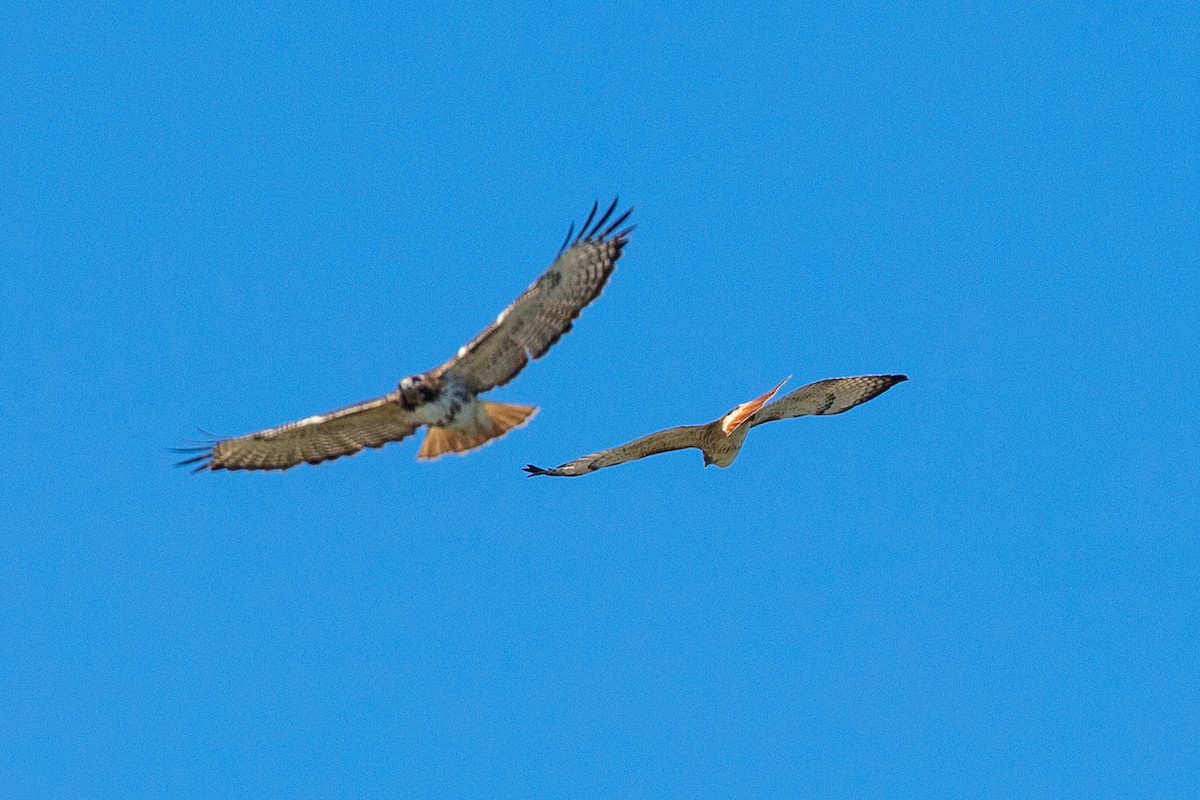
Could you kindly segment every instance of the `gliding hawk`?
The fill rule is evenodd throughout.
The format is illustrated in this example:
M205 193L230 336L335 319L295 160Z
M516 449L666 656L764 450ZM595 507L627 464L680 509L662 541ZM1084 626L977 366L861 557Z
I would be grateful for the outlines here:
M403 378L394 391L384 396L240 437L225 439L175 451L195 454L178 465L198 463L194 470L283 470L303 462L315 464L406 438L423 425L430 427L417 456L421 460L435 459L448 452L466 453L530 420L537 407L478 400L476 395L510 382L530 360L540 358L569 329L581 310L601 293L634 226L621 228L632 212L632 208L612 219L617 200L597 218L595 204L575 238L573 224L551 266L491 324L447 362L430 371Z
M892 386L908 379L903 375L870 375L822 380L803 386L771 404L766 405L787 379L768 392L735 408L721 417L707 424L674 427L645 436L623 445L590 454L550 469L527 465L524 469L530 476L541 475L573 477L660 453L695 447L702 451L705 465L730 466L736 458L751 427L767 422L800 416L838 414L877 396Z

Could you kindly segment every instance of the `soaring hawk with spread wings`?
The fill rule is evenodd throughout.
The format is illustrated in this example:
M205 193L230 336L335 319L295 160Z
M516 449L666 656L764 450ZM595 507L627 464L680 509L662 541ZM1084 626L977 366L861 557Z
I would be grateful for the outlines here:
M903 375L869 375L865 376L826 379L806 385L772 403L767 404L787 379L760 397L739 405L721 417L707 424L674 427L645 436L623 445L587 455L551 469L528 465L524 469L532 476L541 475L574 477L660 453L690 448L701 449L705 466L713 464L723 468L731 465L738 455L750 428L766 422L808 415L829 415L842 413L877 396L894 385L908 379Z
M598 218L595 204L575 238L573 224L551 266L490 325L440 367L403 378L394 392L374 399L251 434L176 451L193 454L179 465L198 464L194 470L283 470L303 462L315 464L406 438L424 424L428 429L417 459L434 459L448 452L466 453L528 421L538 409L533 406L481 401L476 395L510 382L530 360L540 358L568 330L583 308L601 293L634 226L623 227L633 209L613 217L617 200Z

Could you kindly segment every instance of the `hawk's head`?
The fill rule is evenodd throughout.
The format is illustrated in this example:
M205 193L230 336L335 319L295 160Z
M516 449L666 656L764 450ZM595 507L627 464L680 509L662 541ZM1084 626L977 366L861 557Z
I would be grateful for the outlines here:
M424 374L414 374L401 379L398 385L398 390L406 407L411 409L435 399L437 395L437 385Z
M424 385L425 377L423 374L414 374L401 379L398 387L400 391L406 393L416 391L419 387Z

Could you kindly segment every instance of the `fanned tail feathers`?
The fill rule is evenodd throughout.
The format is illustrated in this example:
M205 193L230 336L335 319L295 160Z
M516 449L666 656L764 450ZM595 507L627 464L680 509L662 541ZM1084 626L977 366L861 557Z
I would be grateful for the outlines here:
M740 404L722 418L720 428L727 437L734 431L758 412L790 378L790 376L779 383L772 389L766 393L750 401Z
M465 454L528 422L538 409L534 406L480 401L481 412L477 414L471 425L465 428L447 427L429 427L417 456L418 460L434 460L448 453Z

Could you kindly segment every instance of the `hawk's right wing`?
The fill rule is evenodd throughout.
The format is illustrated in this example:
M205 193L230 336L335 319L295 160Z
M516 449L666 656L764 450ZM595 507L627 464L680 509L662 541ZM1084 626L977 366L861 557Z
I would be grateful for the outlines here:
M619 446L593 453L562 464L552 469L544 469L531 464L523 469L531 475L568 476L580 476L600 469L666 452L689 448L701 448L707 425L691 425L671 428L648 435Z
M398 393L388 395L244 436L220 440L205 446L176 450L196 454L177 465L181 466L199 462L193 471L212 470L284 470L303 462L312 464L356 453L366 447L377 448L388 442L397 441L413 433L420 425L411 412L400 405Z
M857 405L874 398L894 385L908 379L903 375L870 375L853 377L825 379L804 386L765 406L755 414L751 421L751 426L782 419L808 415L829 415L842 413Z
M582 310L600 294L620 257L633 225L622 228L632 211L628 210L611 219L617 205L615 201L598 219L596 204L575 237L573 225L558 255L549 268L485 329L448 361L433 371L436 377L451 377L477 394L508 383L523 369L530 359L540 358L570 329Z

